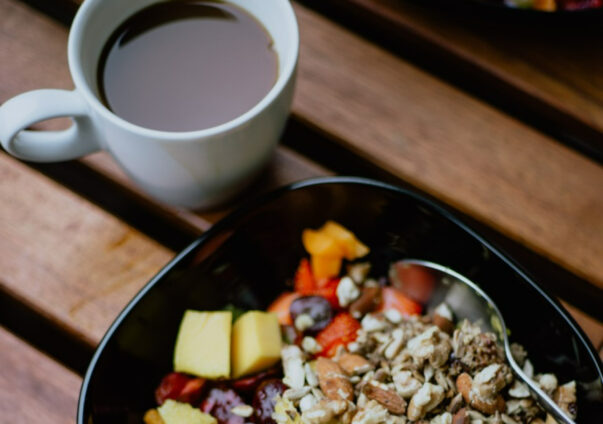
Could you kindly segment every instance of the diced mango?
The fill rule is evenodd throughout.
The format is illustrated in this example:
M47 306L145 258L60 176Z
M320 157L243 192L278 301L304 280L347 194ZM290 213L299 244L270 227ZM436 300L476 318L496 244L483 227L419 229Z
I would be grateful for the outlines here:
M217 424L217 420L212 416L203 412L199 409L194 407L187 403L182 403L169 399L157 409L161 417L165 424Z
M333 221L328 221L319 231L333 238L340 247L344 253L345 258L349 260L353 260L364 256L369 253L368 247L358 240L354 234L341 225Z
M174 357L174 369L178 372L183 372L206 378L213 379L224 377L230 377L231 327L232 315L231 311L205 312L187 310L182 320L176 343Z
M305 229L302 233L302 242L307 252L313 255L342 257L344 253L342 249L335 239L320 230Z
M338 256L330 256L312 255L310 259L311 259L311 266L314 277L318 279L327 278L333 277L339 274L342 262L342 257Z
M275 364L280 360L281 340L281 333L280 328L276 314L267 312L257 311L249 311L241 316L233 325L232 344L232 364L233 378L237 378L264 370Z

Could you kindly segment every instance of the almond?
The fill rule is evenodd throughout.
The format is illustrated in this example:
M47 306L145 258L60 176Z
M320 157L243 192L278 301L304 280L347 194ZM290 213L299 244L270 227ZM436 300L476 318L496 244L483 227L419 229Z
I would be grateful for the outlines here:
M465 408L462 408L458 411L457 411L452 420L452 424L468 424L470 423L470 419L468 416Z
M480 398L471 394L471 390L473 383L471 376L466 373L462 373L457 378L456 383L457 389L462 395L466 403L467 403L473 408L487 414L494 414L496 411L503 412L505 407L505 402L501 395L499 395L491 399L484 398Z
M455 327L454 323L450 320L442 316L437 313L434 313L433 318L433 323L442 331L450 335L452 335L453 331L454 331Z
M349 312L356 318L360 318L366 314L376 309L381 302L381 286L365 286L362 291L361 295L351 304L349 308Z
M339 358L338 363L341 367L347 374L351 376L356 375L363 374L371 370L373 366L368 360L361 356L356 354L345 353Z
M319 357L316 362L316 371L318 378L320 387L326 397L332 400L347 400L352 401L354 397L354 389L343 369L335 362L327 358Z
M363 392L368 398L374 400L387 409L390 413L397 414L403 414L406 410L406 401L396 392L394 390L382 388L378 383L371 382L363 386Z
M470 403L470 398L469 394L472 386L472 379L470 375L466 373L462 373L457 377L456 384L458 392L461 393L466 403Z

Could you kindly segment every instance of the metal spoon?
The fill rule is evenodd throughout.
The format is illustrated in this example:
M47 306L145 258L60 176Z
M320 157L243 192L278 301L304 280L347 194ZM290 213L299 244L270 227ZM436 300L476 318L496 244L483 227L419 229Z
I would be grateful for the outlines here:
M495 333L503 344L506 358L512 370L519 379L528 386L530 391L544 409L554 417L558 423L575 424L573 420L530 378L524 373L522 369L514 360L510 349L505 322L497 306L483 290L474 283L462 275L448 268L438 264L426 261L411 259L407 259L397 262L403 266L418 267L423 271L427 271L433 278L434 282L433 291L426 303L426 312L430 313L444 301L451 309L457 318L479 323L482 330ZM412 288L401 285L400 290L413 298Z

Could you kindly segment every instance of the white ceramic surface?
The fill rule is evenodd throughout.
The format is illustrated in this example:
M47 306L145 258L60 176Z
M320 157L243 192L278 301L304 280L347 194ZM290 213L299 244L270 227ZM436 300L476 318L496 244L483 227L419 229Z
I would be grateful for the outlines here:
M44 89L27 92L9 100L0 107L0 140L4 148L15 156L26 160L44 162L72 159L102 149L108 150L128 174L142 189L159 200L175 205L193 208L205 208L222 202L243 189L263 167L271 156L281 134L288 116L293 94L299 42L297 23L289 0L227 0L249 11L265 26L273 39L279 62L278 81L261 101L241 116L218 126L194 132L168 132L149 129L132 124L120 118L107 109L98 98L96 75L99 56L105 42L117 26L135 12L159 0L86 0L78 11L69 34L68 53L69 68L75 85L74 91ZM34 132L23 129L37 122L56 117L72 117L73 124L68 130Z

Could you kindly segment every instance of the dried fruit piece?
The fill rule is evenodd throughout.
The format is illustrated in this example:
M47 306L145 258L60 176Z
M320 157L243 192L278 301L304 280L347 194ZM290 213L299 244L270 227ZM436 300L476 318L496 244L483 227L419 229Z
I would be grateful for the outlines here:
M397 414L401 414L405 413L406 407L406 402L396 391L383 387L377 382L372 381L363 386L363 392L368 398L376 401L387 409L390 413Z
M320 256L341 257L345 256L343 250L333 237L320 230L306 229L302 233L302 242L306 251L312 255Z
M352 401L354 397L354 390L352 385L342 369L337 363L329 359L320 357L316 360L316 371L318 378L320 387L326 397L332 400L337 400Z
M337 295L337 288L339 284L340 280L338 277L333 279L328 279L321 283L314 293L316 295L321 296L327 300L331 305L335 309L339 309L340 307Z
M313 255L311 257L311 266L313 273L316 277L320 279L327 278L331 278L339 275L341 267L342 262L342 258L339 256Z
M247 393L255 391L258 386L264 381L276 377L280 372L279 367L275 367L248 377L245 377L232 381L231 385L233 389L240 393Z
M346 345L355 340L357 336L357 332L360 328L360 323L348 313L342 312L335 316L331 323L316 336L316 341L324 348L320 355L329 357L333 356L340 345Z
M231 410L236 406L246 404L243 400L234 390L224 387L217 387L210 390L206 398L201 404L200 409L204 412L216 418L219 424L244 424L248 422L245 418L232 413Z
M332 237L337 243L343 251L345 259L352 260L365 256L369 253L369 248L357 239L353 233L341 225L333 221L327 221L323 227L319 230Z
M285 391L286 387L280 379L271 379L263 382L261 384L257 389L254 396L252 404L254 409L254 415L256 423L269 424L276 424L276 421L271 418L278 399Z

